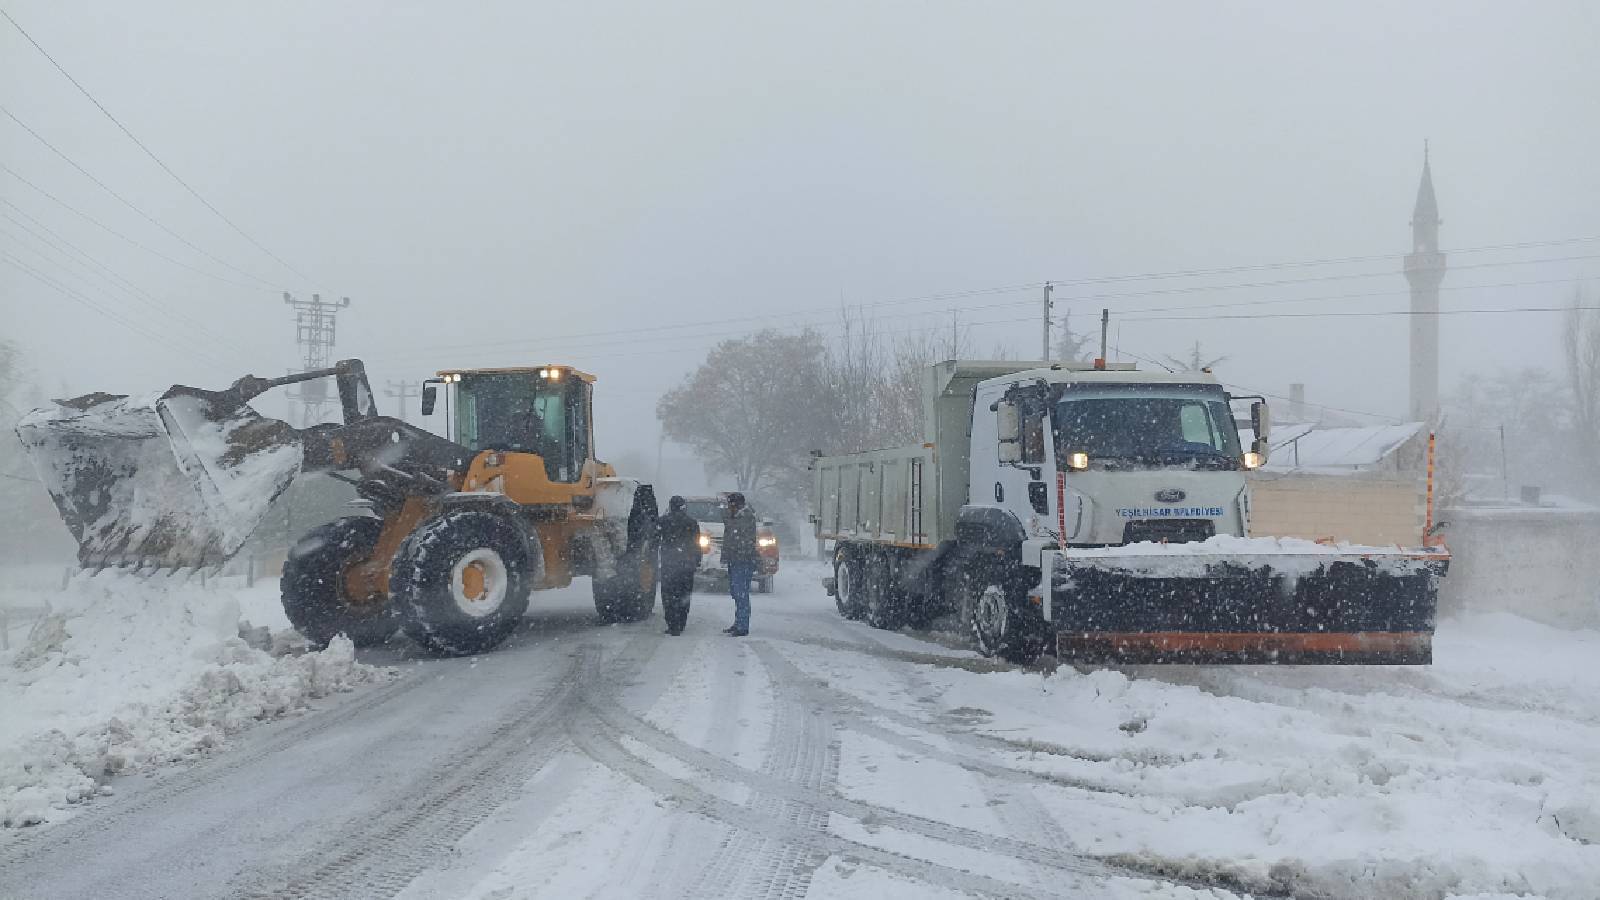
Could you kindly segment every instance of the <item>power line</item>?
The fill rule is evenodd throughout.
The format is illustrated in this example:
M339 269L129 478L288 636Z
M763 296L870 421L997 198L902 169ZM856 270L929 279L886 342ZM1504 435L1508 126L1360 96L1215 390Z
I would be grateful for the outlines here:
M195 244L149 214L115 191L73 159L55 146L4 106L0 104L0 111L56 155L110 195L149 222L187 246L222 266L270 287L275 285L270 281L225 261Z
M0 13L70 82L137 146L191 195L247 241L300 278L311 281L308 276L264 246L225 215L183 179L136 136L38 43L6 10L0 7Z
M225 364L221 359L172 341L160 333L147 330L137 321L126 318L114 311L105 307L86 295L49 278L10 254L0 251L0 260L10 265L65 296L99 313L104 317L139 335L183 354L202 356L214 363Z
M1259 264L1249 264L1220 267L1105 276L1094 276L1078 279L1049 279L1053 284L1072 286L1130 281L1157 280L1185 277L1204 277L1253 271L1264 271L1332 265L1345 265L1358 263L1402 260L1406 254L1378 254L1374 255L1326 258ZM1447 254L1462 254L1557 246L1600 241L1600 236L1579 236L1559 239L1508 243L1460 248L1448 248L1440 252Z
M16 219L6 212L0 211L0 216L23 230L39 241L51 247L67 259L81 266L86 262L101 271L95 273L119 290L127 292L153 311L188 325L198 335L213 343L233 343L228 339L212 332L200 322L168 306L127 278L104 264L32 217L18 210L25 217L41 230L54 237L54 241L41 235L27 224ZM82 261L74 259L68 252L77 254ZM232 344L236 349L245 350L242 345Z
M1600 306L1567 306L1533 306L1478 309L1441 310L1332 311L1328 312L1232 314L1196 316L1151 316L1127 317L1123 321L1149 322L1154 321L1238 320L1253 319L1404 317L1451 316L1463 315L1541 313L1600 310Z
M777 318L793 318L804 313L789 313L778 316L751 316L729 319L684 323L674 326L633 328L472 344L413 348L401 353L374 357L375 361L409 358L419 352L436 352L456 349L517 348L522 352L537 352L541 347L560 348L564 353L607 346L661 345L666 339L687 338L698 343L707 339L740 337L752 334L758 329L742 328L666 336L660 333L680 327L695 327L745 321L771 321ZM1458 290L1494 287L1512 287L1552 283L1569 284L1578 279L1563 278L1481 286L1465 285L1452 287ZM1019 301L965 306L963 311L994 310L1034 305L1035 299ZM826 319L794 322L789 326L829 331L836 328L839 320L831 315ZM894 319L931 315L926 309L907 312L881 314L865 318L867 322L879 323ZM972 319L964 321L970 325L997 325L1037 321L1036 316L992 320ZM1119 321L1156 321L1163 317L1119 316ZM1374 293L1369 296L1393 296L1406 294L1406 291ZM1210 316L1178 316L1170 318L1196 320L1214 318ZM916 329L884 332L888 334L914 333L925 329ZM937 327L947 328L947 323Z
M1117 311L1123 321L1137 320L1129 315L1140 313L1194 311L1298 303L1377 298L1384 297L1409 296L1409 290L1394 290L1292 298L1274 298L1210 304L1134 308ZM1477 284L1440 286L1439 291L1449 291L1478 290L1564 284L1592 280L1592 276L1569 276L1560 278Z
M203 270L170 256L116 230L65 202L14 171L0 162L0 171L9 175L47 199L114 236L145 252L192 272L220 282L254 291L264 290L258 286L238 281ZM1 197L0 202L19 210L19 206Z
M1297 278L1215 285L1197 285L1105 294L1093 294L1059 298L1065 301L1091 301L1098 302L1135 297L1182 294L1273 287L1356 279L1392 277L1399 273L1392 271L1344 273ZM1542 264L1600 259L1600 254L1579 255L1522 260L1510 260L1453 266L1452 271L1495 268L1510 266Z

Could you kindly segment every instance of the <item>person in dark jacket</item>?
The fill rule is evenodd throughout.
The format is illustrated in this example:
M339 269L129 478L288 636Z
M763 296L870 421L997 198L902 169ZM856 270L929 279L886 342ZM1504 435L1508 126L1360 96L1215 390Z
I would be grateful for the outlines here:
M702 552L699 542L700 528L698 522L686 512L686 500L679 495L670 498L668 512L658 522L661 592L666 623L666 634L677 636L684 630L689 609L695 574L701 563Z
M735 491L727 496L722 541L722 558L728 569L730 594L735 604L735 622L725 633L735 636L748 635L750 614L750 584L759 560L757 545L757 524L753 513L748 507L742 494Z

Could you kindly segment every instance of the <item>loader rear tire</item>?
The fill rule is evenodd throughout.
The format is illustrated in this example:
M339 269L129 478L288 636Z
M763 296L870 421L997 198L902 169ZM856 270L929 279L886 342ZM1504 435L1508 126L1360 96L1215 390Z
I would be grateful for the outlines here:
M381 520L357 516L338 519L307 532L289 551L280 580L282 606L288 619L310 644L319 649L324 648L337 635L343 633L358 647L376 646L388 640L400 626L392 604L384 603L352 605L344 597L344 573L350 564L367 558L375 548L382 529Z
M977 649L984 655L1023 665L1033 663L1045 649L1047 623L1027 599L1025 590L1015 577L1008 577L1005 566L980 561L968 567L963 577L963 616L969 618Z
M654 614L658 578L657 563L657 509L653 491L648 485L643 485L636 491L628 523L628 548L616 562L614 577L607 579L593 579L593 593L596 610L601 622L608 624L643 621Z
M396 555L391 574L391 595L400 613L406 635L429 653L441 656L459 656L484 652L500 644L514 631L527 608L533 577L533 560L541 558L536 535L528 534L503 515L484 510L448 510L422 524L407 538Z
M594 581L594 599L597 613L603 623L610 624L643 621L654 613L657 582L654 543L626 554L616 562L616 574L612 579Z

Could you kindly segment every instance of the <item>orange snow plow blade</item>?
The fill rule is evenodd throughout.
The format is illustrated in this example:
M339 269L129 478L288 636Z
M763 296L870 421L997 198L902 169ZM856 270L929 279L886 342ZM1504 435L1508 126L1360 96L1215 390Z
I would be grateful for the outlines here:
M1058 634L1058 645L1061 658L1112 660L1133 663L1183 661L1197 663L1298 663L1424 664L1431 661L1431 632L1285 633L1110 632L1106 633Z

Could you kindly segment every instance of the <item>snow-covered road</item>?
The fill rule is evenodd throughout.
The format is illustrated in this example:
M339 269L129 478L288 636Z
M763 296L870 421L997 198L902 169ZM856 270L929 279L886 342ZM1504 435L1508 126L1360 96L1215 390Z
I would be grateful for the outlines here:
M1506 615L1443 623L1431 669L1214 667L1042 672L1014 671L958 649L841 620L817 583L820 570L792 564L772 595L756 595L752 636L740 640L720 634L732 611L726 598L697 594L685 636L664 637L659 621L598 628L584 589L537 595L525 629L498 651L474 659L424 660L397 648L359 654L398 677L349 678L353 690L314 700L310 711L234 733L221 748L191 761L113 780L115 793L73 807L77 814L44 826L0 831L0 897L873 897L1443 897L1517 893L1564 898L1600 898L1600 633L1557 631Z

